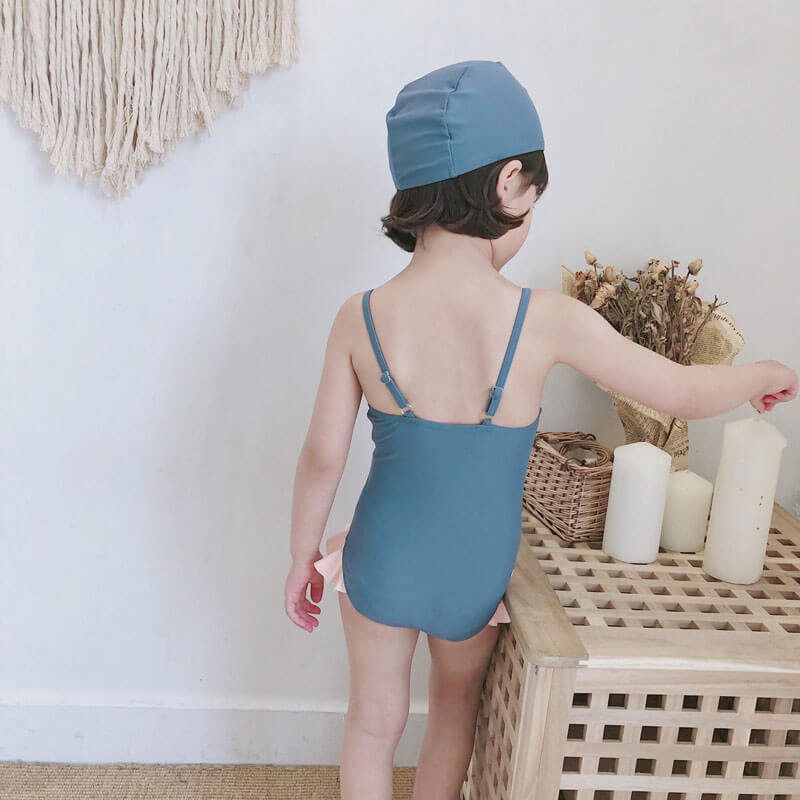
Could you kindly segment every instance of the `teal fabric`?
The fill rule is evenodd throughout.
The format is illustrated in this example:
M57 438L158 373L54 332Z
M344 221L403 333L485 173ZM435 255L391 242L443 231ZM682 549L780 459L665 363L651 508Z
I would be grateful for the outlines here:
M396 189L406 189L448 179L501 159L544 149L544 139L539 115L527 90L500 61L468 60L438 68L405 85L398 94L394 104L386 114L388 161Z
M403 413L386 413L367 404L374 445L370 469L354 511L342 553L342 570L345 589L354 607L364 616L387 625L415 628L441 638L459 642L478 633L490 620L502 598L515 563L521 535L522 493L528 461L541 415L541 406L535 422L519 428L493 424L529 301L530 289L524 286L501 368L480 423L447 423L418 418L390 374L376 335L370 308L371 289L363 294L362 307L369 336L381 371L381 380L386 384Z

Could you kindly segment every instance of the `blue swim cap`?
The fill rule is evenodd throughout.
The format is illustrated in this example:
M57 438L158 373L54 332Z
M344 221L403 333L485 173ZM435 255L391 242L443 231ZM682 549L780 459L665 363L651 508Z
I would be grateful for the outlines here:
M507 157L544 149L543 133L537 112L527 91L500 61L469 60L439 68L405 85L398 94L394 105L386 114L389 165L396 189L406 189L450 178Z

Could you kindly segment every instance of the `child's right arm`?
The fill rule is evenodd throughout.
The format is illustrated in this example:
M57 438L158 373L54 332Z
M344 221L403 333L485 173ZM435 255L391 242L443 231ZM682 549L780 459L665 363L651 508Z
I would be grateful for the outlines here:
M739 365L681 365L621 335L598 312L579 300L552 290L536 290L547 298L540 306L552 344L553 362L566 363L599 384L666 414L684 419L696 419L714 416L737 407L748 400L759 412L770 410L774 402L784 402L795 398L798 390L798 376L791 368L777 361L768 360ZM772 401L764 395L775 396Z

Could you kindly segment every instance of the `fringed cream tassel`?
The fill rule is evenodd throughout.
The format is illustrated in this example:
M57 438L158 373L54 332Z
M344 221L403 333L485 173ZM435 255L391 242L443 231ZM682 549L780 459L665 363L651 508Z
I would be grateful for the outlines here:
M96 181L108 195L121 195L136 185L137 174L150 165L164 159L181 139L203 128L211 134L215 117L231 104L239 102L251 76L275 66L289 66L300 58L295 0L0 0L0 99L12 106L19 124L37 134L57 174L71 173Z

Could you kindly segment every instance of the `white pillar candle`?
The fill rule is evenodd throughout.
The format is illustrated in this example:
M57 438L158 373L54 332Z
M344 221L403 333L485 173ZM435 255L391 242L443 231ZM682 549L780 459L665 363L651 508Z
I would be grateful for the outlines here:
M782 452L788 441L775 426L758 417L725 423L719 464L715 484L702 568L709 574L727 582L746 584L757 581L762 572Z
M667 452L647 442L636 442L615 447L602 547L612 557L632 563L649 563L657 559L671 458Z
M671 471L668 479L660 545L666 550L681 552L697 552L703 549L713 489L713 484L701 476L686 469Z

